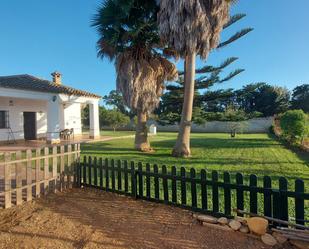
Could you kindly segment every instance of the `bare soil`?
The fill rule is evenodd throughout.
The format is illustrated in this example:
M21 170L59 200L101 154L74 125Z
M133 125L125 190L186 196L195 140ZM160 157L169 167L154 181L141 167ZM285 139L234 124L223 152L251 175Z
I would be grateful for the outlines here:
M244 234L206 227L196 223L190 212L177 208L159 204L151 203L101 191L85 189L75 189L70 191L51 195L20 206L5 210L0 210L0 248L76 248L137 249L160 248L164 249L183 248L198 249L202 248L213 249L256 249L269 248L260 241Z

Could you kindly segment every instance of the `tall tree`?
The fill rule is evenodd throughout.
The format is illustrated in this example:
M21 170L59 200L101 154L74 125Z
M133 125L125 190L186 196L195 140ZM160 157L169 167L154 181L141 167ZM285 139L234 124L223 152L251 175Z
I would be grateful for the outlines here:
M220 34L223 28L229 22L229 12L231 1L221 0L176 0L172 1L168 0L160 0L160 10L158 14L159 29L162 40L167 41L170 46L175 49L176 54L185 59L184 96L182 115L177 141L172 153L175 156L182 156L186 157L191 155L190 144L190 138L192 114L194 96L195 78L195 71L196 55L199 55L201 58L206 59L210 51L218 46Z
M305 84L298 86L293 89L291 104L291 108L294 109L302 109L304 112L309 113L309 84Z
M157 14L158 8L155 0L107 0L103 2L94 18L93 25L96 27L100 37L98 43L98 55L101 57L107 57L115 62L117 77L117 88L122 94L126 105L137 113L137 121L135 140L135 148L141 151L150 151L151 149L148 137L148 131L146 123L148 116L158 104L166 80L174 80L177 76L177 71L175 65L162 56L161 49L163 46L158 33L157 20Z

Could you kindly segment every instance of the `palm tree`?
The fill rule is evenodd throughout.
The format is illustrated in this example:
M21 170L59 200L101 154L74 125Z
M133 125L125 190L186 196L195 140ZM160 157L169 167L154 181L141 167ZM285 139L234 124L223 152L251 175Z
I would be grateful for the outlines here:
M94 18L92 25L96 27L100 37L97 43L99 57L108 57L111 61L115 61L117 77L117 88L123 95L125 104L137 114L137 123L135 141L135 148L141 151L150 151L151 149L147 135L148 131L146 123L148 116L155 108L158 104L164 88L164 82L167 80L174 80L177 76L177 71L175 65L167 60L162 54L161 49L163 46L158 33L157 20L157 15L158 7L155 0L107 0L103 2Z
M191 155L190 144L190 138L192 114L195 86L195 67L196 55L199 55L202 59L206 59L210 51L218 46L221 32L224 26L229 20L229 14L230 6L233 1L221 0L159 0L160 9L158 15L159 32L162 40L166 42L170 47L174 48L178 55L185 59L184 97L181 122L177 140L172 153L175 156L182 156L186 157Z

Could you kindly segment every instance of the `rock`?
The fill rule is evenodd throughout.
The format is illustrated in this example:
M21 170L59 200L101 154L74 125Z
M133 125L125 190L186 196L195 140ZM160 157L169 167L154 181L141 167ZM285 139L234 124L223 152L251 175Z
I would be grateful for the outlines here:
M221 225L208 223L206 222L201 223L204 225L202 226L206 226L212 229L217 229L225 231L234 231L227 225L223 225L223 226Z
M235 220L231 220L229 223L229 226L235 231L239 230L241 226L241 223L240 222Z
M241 224L246 225L247 224L247 220L243 217L236 216L235 219L236 220L240 222Z
M266 233L268 226L268 220L265 219L260 217L252 217L247 219L247 224L249 228L250 231L256 234L260 235L264 235Z
M276 245L277 243L276 239L271 235L266 233L267 234L265 234L261 236L261 241L262 239L263 243L267 245L272 246Z
M307 242L296 240L289 240L290 243L298 249L309 249L309 243Z
M239 230L240 232L245 233L249 233L249 229L248 226L244 225L242 225Z
M214 217L206 215L199 215L196 217L198 221L204 222L214 224L218 223L218 220Z
M287 240L287 238L281 234L277 232L273 232L272 235L277 241L279 244L282 244L286 242Z
M222 225L227 225L229 222L227 218L226 217L222 217L217 220L219 224L220 223Z

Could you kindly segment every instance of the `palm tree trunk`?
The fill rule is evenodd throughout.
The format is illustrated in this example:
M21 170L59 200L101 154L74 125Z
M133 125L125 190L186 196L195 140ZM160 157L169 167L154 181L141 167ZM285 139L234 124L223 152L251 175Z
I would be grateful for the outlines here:
M135 149L136 149L143 152L147 152L151 151L150 143L149 142L148 138L147 119L147 113L146 113L139 110L137 112L137 122L135 140Z
M191 127L192 113L194 96L195 78L195 67L196 53L191 54L186 56L185 61L185 68L184 91L184 97L182 113L178 136L176 143L173 149L172 155L178 157L188 157L191 155L190 144L190 137Z

